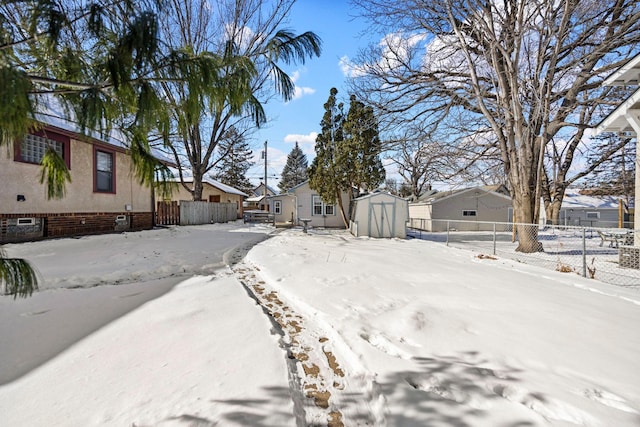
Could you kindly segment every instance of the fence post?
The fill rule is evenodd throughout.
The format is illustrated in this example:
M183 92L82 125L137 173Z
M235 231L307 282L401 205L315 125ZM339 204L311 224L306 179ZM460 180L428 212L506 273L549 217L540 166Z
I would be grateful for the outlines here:
M450 222L451 221L447 220L447 229L446 242L446 246L449 246L449 236L450 226Z
M587 264L586 255L586 228L582 227L582 244L583 264L583 271L582 273L583 277L586 277L586 262Z
M496 224L494 221L493 226L493 255L496 255Z

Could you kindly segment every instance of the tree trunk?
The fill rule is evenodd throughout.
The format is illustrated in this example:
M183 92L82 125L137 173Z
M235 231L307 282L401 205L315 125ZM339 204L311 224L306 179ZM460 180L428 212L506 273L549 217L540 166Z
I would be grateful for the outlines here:
M203 177L201 173L194 172L193 177L193 200L196 201L201 201L202 199L203 187L203 183L202 181Z
M553 201L546 206L546 214L548 223L555 225L560 225L560 221L559 216L560 216L561 200L554 198Z
M337 189L337 201L341 216L345 225L345 228L348 229L349 227L349 219L346 213L341 195L341 191Z
M514 208L515 229L517 234L518 244L516 251L526 253L540 252L544 251L542 243L538 241L538 226L534 224L535 216L533 210L535 205L530 194L526 194L521 192L516 192L513 198Z

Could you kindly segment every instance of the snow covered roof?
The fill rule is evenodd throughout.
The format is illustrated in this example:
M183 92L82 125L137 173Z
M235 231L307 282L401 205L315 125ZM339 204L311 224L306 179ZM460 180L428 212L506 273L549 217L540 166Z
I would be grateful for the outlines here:
M231 186L222 183L207 176L203 177L203 182L208 184L226 193L239 195L245 197L249 196L247 194ZM182 180L186 183L193 183L193 176L184 176ZM173 180L179 182L181 178L177 177L174 177Z
M86 129L83 133L80 124L76 121L72 111L67 111L57 98L51 96L44 99L39 99L36 108L34 118L38 121L46 125L52 126L62 130L80 135L85 135L94 139L122 148L129 148L128 139L125 133L118 129L111 129L108 135L103 135L98 130L90 129Z
M596 196L580 194L578 190L567 190L562 202L562 209L582 208L605 209L618 209L620 200L624 198L621 196Z
M449 198L473 191L477 192L492 193L495 195L511 200L511 197L506 192L506 188L501 184L493 185L465 188L438 192L430 192L419 198L419 202L436 203Z
M262 187L263 188L264 188L264 184L260 183L259 185L254 188L253 192L255 196L265 195L263 193ZM267 185L267 193L271 193L273 195L277 194L278 192L271 187L272 186Z

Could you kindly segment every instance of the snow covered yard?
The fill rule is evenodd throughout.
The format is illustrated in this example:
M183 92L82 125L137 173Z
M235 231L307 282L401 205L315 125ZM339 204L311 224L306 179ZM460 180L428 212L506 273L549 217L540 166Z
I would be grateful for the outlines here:
M256 245L240 263L199 272L197 263L216 265L215 260L207 260L207 238L183 239L182 233L201 234L205 229L177 227L169 241L147 241L138 235L135 246L116 236L102 236L84 248L83 253L106 247L115 254L124 250L140 255L133 264L130 257L98 255L110 261L110 269L98 262L66 283L62 267L52 268L58 288L65 283L95 285L94 280L83 282L82 277L98 278L118 269L149 278L145 272L165 273L163 265L199 274L106 324L23 376L0 386L0 425L15 426L227 426L338 425L353 426L640 426L640 371L636 366L640 348L640 292L501 259L494 259L429 241L356 238L344 232L286 230ZM5 350L3 337L24 332L26 321L66 313L70 325L92 318L90 310L75 313L65 306L65 292L83 292L86 298L100 292L105 301L135 298L141 284L133 280L115 286L43 290L27 300L0 299L0 357ZM51 241L9 247L9 254L43 259L63 248ZM234 224L226 226L230 232L261 231ZM174 251L152 248L174 245ZM77 257L87 263L93 256ZM239 256L226 255L227 263ZM33 327L25 333L38 334Z
M632 426L640 424L640 370L636 369L640 346L640 335L636 327L640 318L640 294L632 290L505 260L479 257L474 253L424 241L354 238L345 233L313 233L307 236L292 230L260 244L247 254L246 264L254 267L264 293L273 292L308 331L303 345L297 336L292 340L293 354L305 349L305 354L315 353L315 361L299 359L303 390L315 391L318 386L331 395L327 411L340 411L345 425L440 426ZM313 421L320 423L327 414L319 413ZM319 375L309 375L318 365ZM327 352L335 359L332 368Z

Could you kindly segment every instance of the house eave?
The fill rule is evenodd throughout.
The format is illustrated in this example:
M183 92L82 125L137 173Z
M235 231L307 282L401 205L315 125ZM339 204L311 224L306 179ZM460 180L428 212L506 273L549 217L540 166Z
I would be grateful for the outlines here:
M606 79L602 83L603 86L636 86L640 85L640 54L629 61Z
M635 134L635 131L627 117L628 115L632 115L640 120L640 89L638 89L622 103L617 107L606 117L599 124L596 129L596 133L599 134L606 132L628 133Z

